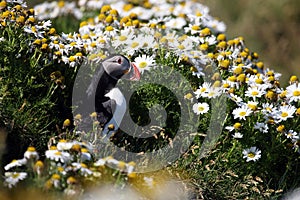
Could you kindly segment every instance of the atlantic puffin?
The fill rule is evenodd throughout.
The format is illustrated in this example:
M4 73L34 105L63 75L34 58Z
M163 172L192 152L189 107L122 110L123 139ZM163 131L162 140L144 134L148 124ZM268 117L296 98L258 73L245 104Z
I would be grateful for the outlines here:
M120 90L116 86L120 78L127 79L132 81L136 81L140 80L140 73L138 69L135 64L129 61L129 59L122 55L111 55L103 61L95 72L93 77L86 91L88 102L91 106L93 111L97 113L97 120L102 128L102 136L108 139L119 126L126 111L126 102L125 98Z

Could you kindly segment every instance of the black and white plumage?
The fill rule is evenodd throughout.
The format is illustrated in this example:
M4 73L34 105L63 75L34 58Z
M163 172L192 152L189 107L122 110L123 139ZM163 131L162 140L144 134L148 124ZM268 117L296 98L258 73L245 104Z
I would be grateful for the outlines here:
M122 78L132 80L140 80L140 75L139 71L134 64L129 61L125 56L121 55L112 55L103 61L96 71L86 92L88 102L94 109L97 114L97 119L103 128L102 133L103 136L107 136L109 138L111 133L118 128L126 111L126 101L122 93L116 86L118 80Z

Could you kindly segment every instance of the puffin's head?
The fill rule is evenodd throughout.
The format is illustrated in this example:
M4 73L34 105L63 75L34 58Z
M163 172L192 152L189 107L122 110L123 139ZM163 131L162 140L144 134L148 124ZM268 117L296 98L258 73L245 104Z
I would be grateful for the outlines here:
M140 73L136 66L128 60L129 59L122 55L112 55L103 61L102 64L105 71L112 77L116 79L125 78L123 79L135 80L139 80L140 78Z

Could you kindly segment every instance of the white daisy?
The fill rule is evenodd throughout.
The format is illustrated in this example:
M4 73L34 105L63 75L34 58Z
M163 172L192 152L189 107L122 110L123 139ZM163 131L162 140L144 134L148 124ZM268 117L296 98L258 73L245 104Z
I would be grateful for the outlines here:
M26 164L27 163L27 159L26 158L22 158L24 159L14 160L12 161L3 168L6 170L6 171L12 168L22 166Z
M228 95L230 99L236 103L238 105L242 105L243 99L237 95L236 95L232 93L228 93L230 94Z
M57 145L57 150L61 151L66 150L70 150L72 148L73 144L72 142L68 142L65 140L61 140L57 143L56 147Z
M297 109L294 106L290 105L283 105L285 106L280 106L279 110L274 111L273 114L275 116L274 118L278 119L278 122L282 121L286 121L288 118L292 118L293 116L293 115Z
M204 102L205 103L197 103L193 105L193 110L197 115L207 113L209 110L209 106L208 104Z
M122 45L127 45L131 41L133 40L135 36L133 30L133 28L129 27L131 28L126 28L123 30L121 30L119 35L115 37L113 41L112 42L112 46L114 47L118 47Z
M142 56L136 57L134 61L135 63L135 64L141 73L144 73L145 70L150 70L150 68L155 62L155 61L152 56L148 56L144 54Z
M81 161L90 161L92 158L91 154L89 153L88 149L84 148L82 148L81 151Z
M292 139L292 141L296 141L300 138L299 137L298 133L292 130L289 130L289 131L285 133L286 137L290 139Z
M101 159L103 158L100 159L94 163L94 166L99 167L100 166L104 166L106 163L106 159Z
M208 91L209 91L211 87L211 83L207 82L205 82L201 85L203 86L198 87L200 88L198 89L194 92L196 96L197 99L201 97L208 97Z
M255 126L254 124L254 129L256 129L263 133L267 133L269 128L268 129L268 125L265 123L256 122Z
M267 102L268 103L263 103L262 106L263 110L262 108L262 113L264 114L268 114L272 113L274 109L274 105Z
M248 101L247 104L248 108L249 108L254 111L256 110L258 106L258 102L254 101Z
M27 176L27 173L25 172L5 172L5 179L4 184L8 186L10 188L11 188L17 184L20 180L24 180Z
M232 132L234 130L240 130L242 125L241 123L237 122L232 126L227 126L224 128L230 132Z
M242 134L239 132L234 132L236 133L232 134L232 137L236 139L240 139L243 138L243 134Z
M26 152L24 154L24 158L29 159L33 158L37 160L39 157L39 156L35 148L33 147L28 147Z
M207 92L207 96L210 100L210 98L215 98L221 95L222 93L222 88L220 87L210 87Z
M249 109L247 105L244 105L238 108L235 108L232 113L234 115L234 119L238 119L236 118L246 120L246 118L245 117L250 115L252 113L251 109Z
M265 92L262 87L252 86L254 87L248 87L247 91L245 92L245 96L247 96L253 98L255 100L260 97L264 94L265 94Z
M300 100L300 84L295 83L291 85L286 88L287 92L286 96L289 100L289 102L294 102L292 101L296 102Z
M55 150L48 150L45 152L46 158L51 159L49 160L53 160L57 162L61 162L64 163L70 160L71 159L71 155L67 152L64 152L60 151L53 149Z
M79 163L76 162L72 163L72 165L73 166L75 171L80 171L81 175L86 176L92 175L93 173L89 168L88 170L88 166L86 164L82 163Z
M167 28L178 29L182 29L186 24L187 23L185 19L181 17L175 17L177 18L173 18L166 22L165 24Z
M242 153L243 153L243 158L246 158L246 162L253 161L255 162L256 161L261 158L261 150L260 150L256 147L250 147L252 148L244 149Z

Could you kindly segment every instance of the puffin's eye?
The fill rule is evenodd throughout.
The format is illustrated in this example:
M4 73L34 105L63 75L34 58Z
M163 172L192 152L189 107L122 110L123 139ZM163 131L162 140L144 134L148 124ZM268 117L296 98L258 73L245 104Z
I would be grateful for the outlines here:
M122 59L120 58L119 57L117 61L119 65L120 64L122 63Z

